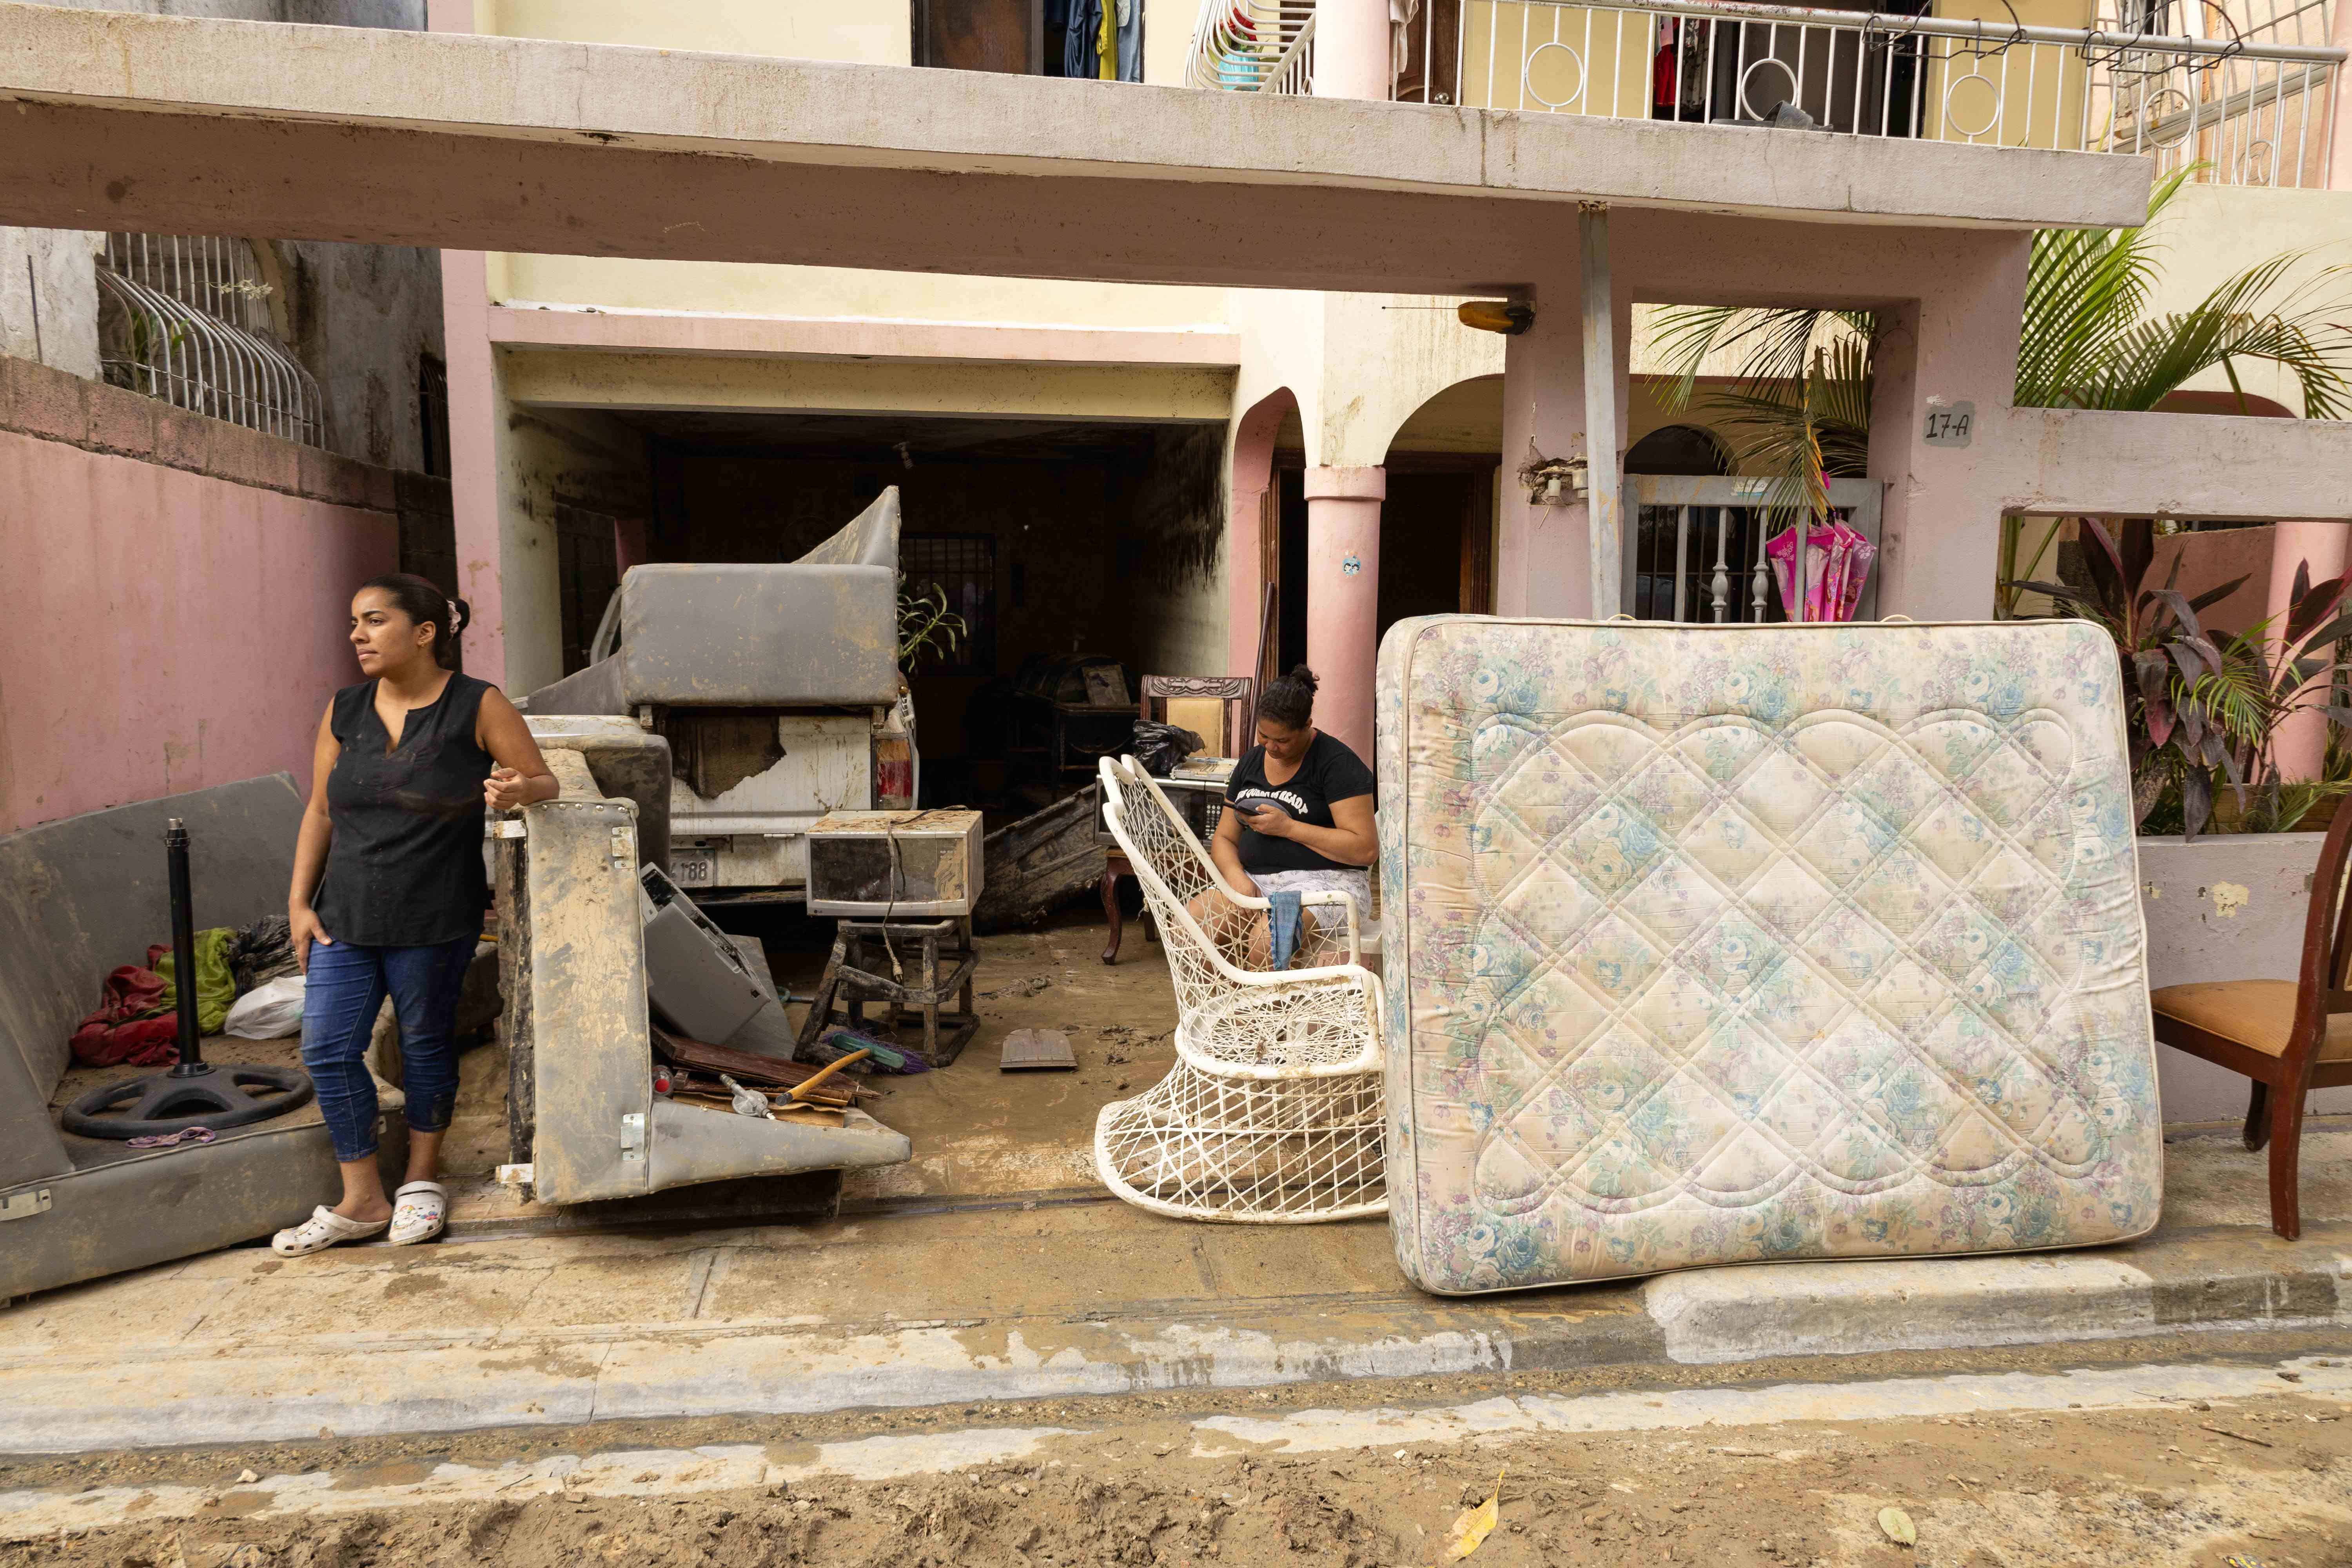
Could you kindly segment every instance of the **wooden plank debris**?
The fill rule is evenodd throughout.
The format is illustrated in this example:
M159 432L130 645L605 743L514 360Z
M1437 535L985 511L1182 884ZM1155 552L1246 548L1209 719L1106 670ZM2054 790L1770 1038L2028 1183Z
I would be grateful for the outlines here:
M1011 1032L1003 1044L999 1070L1003 1072L1075 1070L1077 1065L1067 1033L1057 1030L1025 1028Z

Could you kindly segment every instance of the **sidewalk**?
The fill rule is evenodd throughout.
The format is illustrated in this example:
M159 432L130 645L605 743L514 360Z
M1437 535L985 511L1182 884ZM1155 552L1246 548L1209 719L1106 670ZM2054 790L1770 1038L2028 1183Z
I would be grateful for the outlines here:
M1192 1387L1228 1388L1643 1362L1726 1363L1770 1357L2016 1344L2228 1328L2321 1326L2352 1320L2352 1128L2322 1123L2305 1137L2304 1240L2287 1245L2268 1233L2261 1160L2222 1136L2169 1145L2167 1225L2148 1241L2095 1252L1906 1262L1775 1265L1702 1271L1621 1285L1459 1301L1421 1296L1397 1274L1383 1223L1305 1227L1208 1226L1165 1221L1076 1188L1020 1195L916 1198L821 1226L691 1232L458 1236L432 1247L341 1249L298 1262L244 1248L37 1298L0 1314L0 1450L17 1452L393 1434L682 1415L805 1413Z

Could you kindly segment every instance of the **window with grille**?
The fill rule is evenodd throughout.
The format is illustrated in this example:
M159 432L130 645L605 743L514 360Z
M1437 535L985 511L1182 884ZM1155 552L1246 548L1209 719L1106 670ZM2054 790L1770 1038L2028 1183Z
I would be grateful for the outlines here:
M1791 529L1790 514L1758 505L1721 504L1703 493L1687 501L1645 499L1635 506L1625 609L1638 619L1713 624L1780 622L1790 618L1776 571L1768 562L1767 541ZM1830 516L1877 544L1880 511L1870 481L1833 479ZM1731 489L1761 482L1738 479L1637 479L1634 484L1676 485L1689 490ZM1863 579L1853 607L1856 619L1875 617L1877 572L1874 562Z
M314 446L325 445L322 397L316 381L281 340L270 305L277 285L265 276L252 242L241 238L110 233L96 266L101 374L106 381L207 416Z
M908 534L901 537L902 595L927 595L934 586L944 595L948 611L961 617L966 630L950 651L922 654L915 667L925 673L992 675L996 671L995 538L985 534Z

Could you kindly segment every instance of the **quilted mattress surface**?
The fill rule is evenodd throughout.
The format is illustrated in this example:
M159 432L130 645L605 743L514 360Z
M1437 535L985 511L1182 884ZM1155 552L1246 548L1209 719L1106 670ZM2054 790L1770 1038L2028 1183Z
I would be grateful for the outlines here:
M1738 1262L2055 1248L2124 1240L2156 1226L2161 1198L2161 1140L2117 663L2106 634L2087 623L1679 627L1447 616L1401 622L1383 639L1379 673L1379 811L1386 956L1391 1221L1402 1267L1424 1289L1465 1294Z

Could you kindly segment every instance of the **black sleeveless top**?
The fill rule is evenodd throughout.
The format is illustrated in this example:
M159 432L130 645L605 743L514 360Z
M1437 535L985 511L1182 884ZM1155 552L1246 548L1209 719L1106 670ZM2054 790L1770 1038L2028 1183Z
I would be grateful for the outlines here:
M477 715L488 683L453 672L441 696L429 705L410 710L396 748L375 710L375 679L340 689L333 700L329 726L341 748L327 785L332 840L314 910L330 938L365 946L420 947L478 934L488 897L483 858L484 784L495 763L475 739Z

